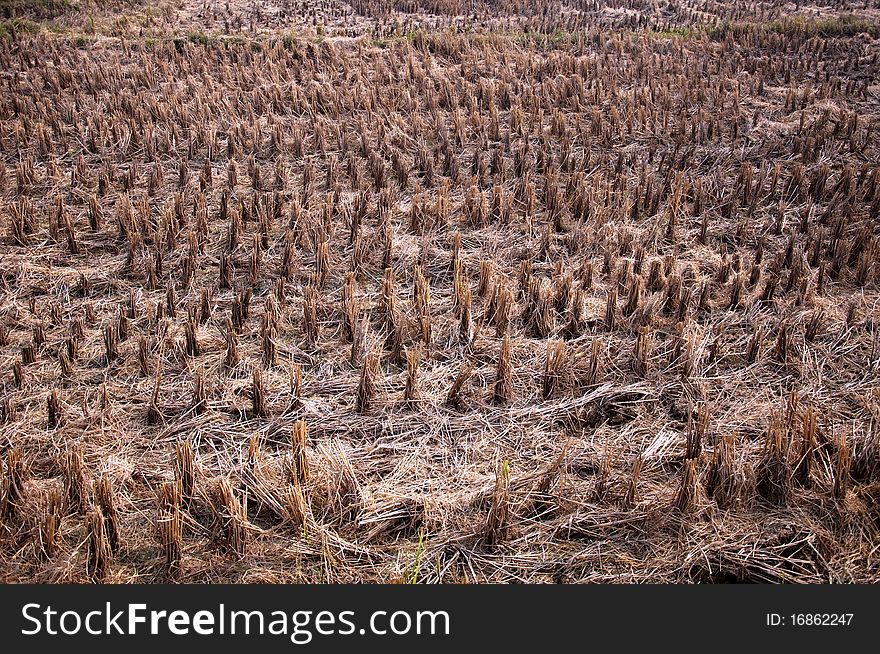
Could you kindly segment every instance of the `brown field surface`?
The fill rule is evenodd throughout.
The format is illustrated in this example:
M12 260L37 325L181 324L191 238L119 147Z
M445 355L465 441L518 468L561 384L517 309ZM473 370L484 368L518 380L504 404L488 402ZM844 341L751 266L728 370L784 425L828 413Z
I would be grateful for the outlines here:
M600 1L371 0L178 2L11 0L0 2L0 574L2 582L419 582L724 582L823 583L880 581L880 2Z

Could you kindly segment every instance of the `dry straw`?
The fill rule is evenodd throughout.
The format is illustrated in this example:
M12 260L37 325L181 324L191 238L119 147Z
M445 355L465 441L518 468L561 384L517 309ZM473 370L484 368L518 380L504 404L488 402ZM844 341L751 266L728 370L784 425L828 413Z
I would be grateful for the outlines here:
M356 22L323 12L323 39L280 37L270 14L249 16L261 38L180 40L181 15L155 26L157 47L140 47L131 27L116 25L122 49L102 47L112 13L94 13L97 36L84 46L37 31L0 48L0 65L14 82L0 89L4 128L0 183L3 256L0 266L0 348L8 361L0 403L4 581L388 581L407 566L424 582L595 581L641 581L874 582L880 478L877 393L880 172L870 81L879 76L866 9L825 6L822 20L794 19L787 7L711 2L697 14L672 16L631 7L626 15L526 10L515 3L488 3L461 34L462 4L443 2L431 24L409 13L413 37L382 45L362 37L388 18L385 3L358 0ZM233 36L240 31L240 8L234 2L211 18ZM153 534L162 549L144 547L144 511L159 495ZM56 26L75 34L78 22L62 12Z

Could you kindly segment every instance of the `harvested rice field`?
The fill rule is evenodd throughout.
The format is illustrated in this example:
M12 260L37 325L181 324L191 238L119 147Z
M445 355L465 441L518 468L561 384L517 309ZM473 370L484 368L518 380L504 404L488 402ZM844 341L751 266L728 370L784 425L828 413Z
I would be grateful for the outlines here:
M133 1L3 0L0 10L0 579L4 583L582 583L847 583L880 579L880 1L506 0Z

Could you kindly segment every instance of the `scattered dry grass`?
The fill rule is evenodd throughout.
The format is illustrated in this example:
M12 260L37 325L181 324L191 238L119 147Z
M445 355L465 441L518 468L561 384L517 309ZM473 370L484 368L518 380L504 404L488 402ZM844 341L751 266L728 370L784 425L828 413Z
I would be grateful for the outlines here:
M880 153L877 146L878 44L870 7L847 19L842 2L786 8L725 2L477 3L431 0L416 14L407 2L329 2L303 10L289 2L221 3L199 17L193 2L60 13L34 30L7 29L0 40L0 489L0 580L7 582L270 582L274 581L567 582L870 582L878 580L880 366Z

